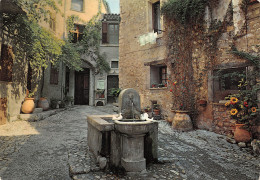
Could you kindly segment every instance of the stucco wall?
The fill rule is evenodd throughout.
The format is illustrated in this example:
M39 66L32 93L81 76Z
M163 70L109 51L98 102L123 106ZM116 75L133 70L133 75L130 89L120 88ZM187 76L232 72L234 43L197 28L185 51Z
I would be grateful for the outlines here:
M16 51L15 45L12 38L9 37L7 33L2 31L2 27L1 20L0 18L0 56L1 54L1 46L2 44L6 44L12 47L14 55L12 71L12 82L10 82L0 81L0 98L7 98L7 121L11 121L16 120L16 115L20 114L20 110L22 102L24 99L26 91L26 86L27 80L26 82L27 72L27 65L24 59L24 57L18 56L14 56L17 54Z

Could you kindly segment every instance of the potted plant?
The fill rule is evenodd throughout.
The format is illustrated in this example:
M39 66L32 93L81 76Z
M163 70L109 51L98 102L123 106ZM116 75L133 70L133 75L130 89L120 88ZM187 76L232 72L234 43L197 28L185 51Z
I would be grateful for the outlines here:
M151 111L151 107L149 106L145 106L144 108L144 112L150 112Z
M26 90L26 96L22 105L21 110L23 113L28 114L32 113L33 112L35 108L34 97L33 97L35 92L34 91L30 93L29 90Z
M66 105L64 100L60 100L59 107L60 108L65 108Z
M207 105L207 101L203 99L202 99L198 101L199 105L199 106L206 107Z
M158 87L157 86L157 84L156 83L152 83L151 87L154 88Z
M105 94L105 90L103 89L99 89L95 90L96 94L96 98L104 98L105 97L104 92Z
M67 96L64 98L64 102L65 102L67 106L69 106L73 105L74 99L72 96Z
M230 100L225 104L229 109L229 111L231 118L236 120L236 126L234 134L234 139L235 137L236 142L248 142L252 139L251 138L252 127L256 124L259 113L258 112L259 110L257 104L257 100L256 93L259 88L247 89L248 83L243 78L239 83L238 87L240 91L236 94L229 95L226 99Z
M159 115L160 113L160 108L159 104L153 104L153 111L154 115Z
M43 111L45 111L49 109L49 103L47 99L48 98L42 97L39 99L37 106L38 104L38 107L43 109Z
M118 97L121 91L121 89L119 88L113 88L109 89L109 95L113 97L114 97L116 103L118 101Z
M51 98L50 102L51 100L51 108L54 109L58 109L59 107L59 100L55 98Z

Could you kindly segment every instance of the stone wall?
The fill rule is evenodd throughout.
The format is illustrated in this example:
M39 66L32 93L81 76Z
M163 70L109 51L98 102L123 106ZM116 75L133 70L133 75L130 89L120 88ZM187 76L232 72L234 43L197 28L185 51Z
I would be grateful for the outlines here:
M198 111L198 115L193 124L199 128L209 130L224 134L233 134L233 120L230 119L229 114L222 105L216 105L216 93L214 88L213 73L213 69L224 69L249 65L247 61L239 58L230 53L231 47L233 44L240 50L260 55L259 49L256 45L260 45L260 3L254 3L249 5L247 15L243 14L241 7L242 0L233 2L233 11L229 11L228 4L232 1L226 1L222 0L218 2L220 5L213 6L212 19L217 19L222 20L227 18L226 14L232 12L227 23L224 26L217 43L213 68L207 68L207 63L210 58L206 51L207 47L201 42L199 38L193 42L192 56L194 71L194 77L201 85L195 88L196 98L198 100L202 99L208 102L206 107L200 107L196 102L196 107ZM120 88L135 88L140 94L142 107L149 105L151 100L157 100L162 107L165 118L173 116L170 111L172 104L171 94L168 88L150 88L150 66L156 64L163 64L166 54L166 48L163 40L164 34L160 34L156 41L156 44L148 44L141 46L138 40L139 37L151 31L150 11L151 3L157 1L141 1L135 0L131 1L120 1L121 13L120 36L119 58L120 60L119 68ZM221 4L225 4L225 8L221 8ZM170 75L170 69L166 69ZM247 29L244 27L247 22Z
M214 119L213 124L213 130L218 133L221 134L228 134L232 135L234 134L235 126L235 120L231 119L230 118L230 113L223 103L214 103L213 106L213 115Z
M151 25L151 1L144 1L134 0L130 1L120 1L121 13L120 12L121 18L120 30L119 45L119 85L121 89L129 88L133 88L140 93L142 107L147 106L151 106L151 100L157 100L157 103L161 105L163 110L163 114L168 114L165 112L169 112L172 104L171 98L171 94L168 88L150 88L150 66L145 66L146 63L157 61L163 63L165 56L165 47L163 44L163 36L161 33L157 39L156 44L148 44L141 46L139 42L139 37L148 33L152 32Z

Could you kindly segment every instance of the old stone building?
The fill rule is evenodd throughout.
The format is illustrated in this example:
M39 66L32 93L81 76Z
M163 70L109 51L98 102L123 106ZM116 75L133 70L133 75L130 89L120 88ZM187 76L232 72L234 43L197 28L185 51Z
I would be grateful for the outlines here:
M231 118L223 102L225 96L233 92L237 92L236 87L230 87L224 90L219 86L220 82L217 78L213 78L218 70L231 71L235 71L239 72L242 69L250 69L250 63L244 59L239 58L230 52L232 45L236 46L238 50L245 51L259 56L260 32L260 4L257 0L250 1L247 7L247 12L243 12L242 0L222 0L220 1L214 1L210 7L206 7L205 12L205 27L209 28L209 24L214 21L221 22L229 21L222 30L216 42L214 65L212 69L205 69L207 63L210 58L205 49L205 44L201 44L198 39L192 42L193 76L198 81L200 77L201 86L192 90L195 92L197 100L202 99L207 101L206 107L202 107L197 102L196 106L198 113L197 117L193 121L194 126L199 128L213 131L223 134L233 134L235 122ZM144 0L142 1L135 0L131 1L120 1L121 13L120 35L119 42L119 57L120 61L119 68L119 84L121 88L133 88L140 92L142 107L152 106L152 102L160 105L164 118L169 119L174 115L171 111L172 106L175 102L172 101L172 93L167 85L167 80L171 74L172 69L166 61L167 51L165 39L167 30L165 18L161 16L160 8L165 1L161 0ZM207 73L201 75L202 71Z
M38 91L34 94L36 105L38 99L41 97L47 97L48 99L55 98L61 100L65 98L65 90L67 87L67 95L74 97L75 91L75 77L80 76L86 72L88 79L87 83L95 85L95 80L89 78L90 73L89 69L78 74L73 71L69 71L63 63L60 63L58 68L54 68L51 64L37 76L32 76L32 70L29 66L26 57L22 57L23 52L16 52L14 40L12 36L3 30L3 13L11 13L15 14L19 13L26 14L16 3L4 0L0 2L0 41L1 45L0 50L1 54L0 59L0 105L0 124L4 124L4 123L17 120L21 110L21 106L23 101L26 96L26 90L32 90L38 85ZM104 0L66 0L60 1L56 0L59 11L50 10L50 14L49 21L43 21L39 22L39 25L49 30L53 35L62 40L67 37L67 28L66 30L68 16L69 17L73 15L78 17L82 22L75 22L75 34L79 34L80 23L89 21L93 16L97 15L99 11L102 13L108 12L108 7ZM94 104L94 89L90 89L92 90L87 96L87 102L84 104ZM88 68L87 64L85 68Z
M58 68L57 68L50 64L44 72L44 76L42 86L43 86L41 96L47 97L49 101L52 99L63 100L66 96L74 99L74 103L77 104L93 105L95 95L94 91L95 79L95 73L94 66L91 59L86 59L82 66L83 70L84 71L78 72L68 69L64 63L60 63ZM88 21L100 12L101 13L105 13L109 11L102 0L90 0L86 1L80 0L81 1L73 0L65 0L63 4L59 8L61 9L61 13L54 13L53 16L54 20L53 25L49 24L44 26L49 26L56 35L62 39L67 38L68 36L67 23L67 19L72 16L77 16L78 20L74 24L74 32L70 32L74 34L74 42L77 42L82 36L84 25Z

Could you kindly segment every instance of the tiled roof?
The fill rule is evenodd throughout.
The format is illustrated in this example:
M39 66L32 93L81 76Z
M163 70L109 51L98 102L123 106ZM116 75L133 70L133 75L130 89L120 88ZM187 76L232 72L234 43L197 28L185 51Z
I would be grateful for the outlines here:
M103 18L102 21L120 21L120 14L103 14Z

